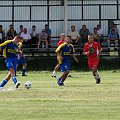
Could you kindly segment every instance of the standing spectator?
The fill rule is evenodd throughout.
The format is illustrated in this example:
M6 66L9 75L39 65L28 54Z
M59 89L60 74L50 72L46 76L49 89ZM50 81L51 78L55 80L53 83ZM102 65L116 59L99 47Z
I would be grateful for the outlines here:
M99 59L100 53L102 50L101 46L96 42L94 42L94 37L91 33L91 35L88 35L88 41L84 46L84 48L83 53L88 56L88 65L90 70L91 68L94 77L96 81L96 84L98 84L102 81L100 81L100 77L97 70L99 62Z
M32 44L37 44L38 42L39 37L38 33L36 29L36 26L34 24L32 27L31 33L30 31L31 39Z
M42 46L40 47L44 48L44 47L48 48L48 42L47 37L48 37L44 29L43 29L41 33L40 34L39 40L38 43L38 50L42 42ZM44 45L45 42L45 47Z
M3 43L5 40L5 30L4 32L3 27L4 26L0 25L0 43Z
M48 45L50 48L51 38L51 30L48 25L49 24L45 24L45 30L44 28L46 35L47 33L47 37Z
M101 44L104 40L103 39L103 30L101 29L101 25L98 24L97 27L97 33L99 34L100 38L100 42Z
M27 32L27 28L24 28L24 30L21 34L21 36L23 39L23 45L26 45L26 47L30 47L31 45L31 37L29 33Z
M88 28L86 28L86 25L82 25L82 27L79 32L80 36L80 39L83 44L85 44L88 40L88 36L90 33Z
M18 32L18 35L22 35L21 34L24 30L23 25L20 25L20 28Z
M14 29L13 25L11 24L9 27L9 29L7 33L6 38L8 40L12 40L17 34L15 30Z
M67 34L71 36L71 43L76 46L78 47L79 43L79 39L80 37L79 33L76 29L74 25L71 26L71 31Z
M115 44L115 50L117 50L118 40L118 38L114 28L112 29L111 30L111 31L108 36L108 47L110 50L110 45L111 43Z

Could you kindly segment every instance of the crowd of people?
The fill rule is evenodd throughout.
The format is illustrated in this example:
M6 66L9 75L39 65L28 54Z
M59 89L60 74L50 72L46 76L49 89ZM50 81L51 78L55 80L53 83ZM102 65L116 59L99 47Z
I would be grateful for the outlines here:
M45 24L44 30L43 28L39 34L38 32L35 25L33 25L30 31L30 33L26 27L25 29L23 25L20 25L19 31L17 33L16 30L15 31L14 26L12 25L9 26L9 30L5 33L5 32L2 25L0 25L0 43L4 42L6 40L11 40L17 35L21 35L19 36L23 37L23 43L24 47L37 47L38 49L41 48L49 48L51 44L51 29L50 29L48 24ZM78 31L77 32L76 26L72 25L71 28L71 29L68 33L68 35L70 35L72 40L71 42L74 46L75 47L79 47L79 48L83 45L88 41L88 34L89 36L91 32L90 31L86 26L87 25L82 25L82 28ZM108 44L108 48L110 48L111 44L115 44L115 48L116 50L118 45L119 39L119 31L117 27L118 26L114 24L109 33L108 34L108 41L107 39ZM92 32L94 36L94 40L99 43L102 44L100 43L104 42L104 35L103 31L101 27L102 26L98 24L99 25L95 25L97 26L93 28L93 32ZM35 45L37 46L34 46Z
M33 47L34 44L36 44L37 48L44 47L48 48L49 46L50 48L51 34L51 28L50 30L48 24L45 24L45 28L40 32L42 33L38 33L38 32L35 25L33 25L30 31L22 25L20 25L18 33L16 30L15 30L13 25L11 24L9 27L9 29L6 33L3 29L3 27L4 26L0 25L0 43L2 43L7 40L12 40L16 35L20 35L23 39L23 43L24 47Z

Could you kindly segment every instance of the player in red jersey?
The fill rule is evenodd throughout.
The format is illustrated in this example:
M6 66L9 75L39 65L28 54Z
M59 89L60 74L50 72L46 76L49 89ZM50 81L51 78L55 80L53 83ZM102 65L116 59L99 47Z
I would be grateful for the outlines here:
M52 77L56 77L56 73L57 71L60 67L61 61L58 61L58 64L56 65L52 74ZM63 33L61 34L60 35L60 39L58 43L58 47L59 46L64 43L65 38L65 34Z
M91 70L92 70L94 78L95 78L97 84L101 83L100 82L100 77L97 70L99 62L99 59L100 53L102 50L101 46L96 42L94 42L94 37L91 33L89 36L88 34L88 41L84 46L84 48L83 53L88 56L88 65Z

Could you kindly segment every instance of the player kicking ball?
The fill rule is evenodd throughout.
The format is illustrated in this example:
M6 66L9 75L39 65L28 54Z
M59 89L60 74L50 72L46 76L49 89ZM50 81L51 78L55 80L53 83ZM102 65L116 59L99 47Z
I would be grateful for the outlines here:
M21 37L17 35L18 36L15 36L13 40L8 40L1 44L0 45L0 46L3 51L3 57L4 55L6 65L8 70L8 74L6 78L4 79L0 85L0 89L2 89L10 79L11 77L15 85L15 88L18 88L20 84L20 82L18 82L16 77L15 75L17 60L16 54L21 54L21 51L19 51L17 43L18 45L19 41L20 43Z
M91 33L89 36L88 34L88 41L84 46L83 54L87 55L88 57L88 65L90 70L91 68L94 77L96 81L96 84L99 84L101 82L100 77L97 70L99 62L99 57L102 50L101 46L96 42L94 42L94 37Z
M67 36L64 43L59 46L56 50L57 56L57 60L60 61L61 61L60 66L60 68L63 73L57 80L57 84L60 86L63 86L64 85L64 81L65 81L70 71L70 56L72 56L77 63L78 61L77 57L76 59L74 52L75 54L75 52L74 48L72 44L70 44L71 42L71 36Z

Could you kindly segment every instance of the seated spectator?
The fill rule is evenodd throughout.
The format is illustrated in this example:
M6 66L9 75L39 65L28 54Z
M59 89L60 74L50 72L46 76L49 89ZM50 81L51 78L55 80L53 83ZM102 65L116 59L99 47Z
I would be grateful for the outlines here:
M20 28L18 32L18 35L22 35L21 34L24 30L23 25L20 25Z
M82 27L79 32L80 36L80 39L83 44L85 44L88 40L88 36L90 33L88 28L86 28L86 25L82 25Z
M45 24L45 30L44 28L46 35L47 33L47 37L48 45L50 48L51 38L51 30L48 25L49 24Z
M5 40L5 31L3 29L1 24L0 27L0 43L3 43Z
M101 29L101 25L98 24L97 27L97 33L99 34L100 38L100 43L102 43L104 41L103 36L103 30Z
M32 27L31 33L30 31L31 39L32 44L37 44L38 43L38 39L39 39L38 33L36 29L36 26L34 24Z
M13 25L11 25L10 24L9 29L7 33L6 38L8 40L12 40L17 34L15 30L14 29Z
M40 34L39 40L38 43L38 48L37 46L38 50L41 44L42 46L40 47L44 48L46 46L47 49L48 47L48 39L47 41L48 36L45 31L44 28ZM45 45L44 46L44 44L45 44Z
M94 37L94 41L99 43L100 45L100 42L101 36L98 34L97 29L95 26L93 35Z
M80 38L79 33L76 29L74 25L72 26L71 27L71 31L67 34L71 36L71 40L73 40L71 42L73 45L78 47L79 43L80 43L79 38L79 36Z
M117 33L118 40L119 42L119 29L118 29L116 24L113 25L113 30L114 28L116 35Z
M115 33L115 29L111 29L111 31L108 36L108 47L110 50L110 46L111 42L113 44L115 44L115 50L117 50L118 40L117 34Z
M26 45L26 47L31 47L31 37L29 33L27 32L27 28L24 28L23 33L22 31L21 36L23 39L23 45Z

